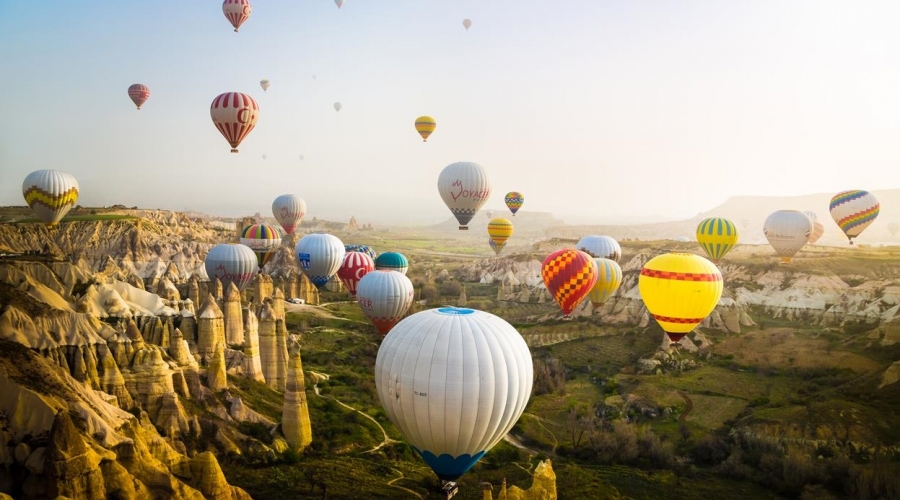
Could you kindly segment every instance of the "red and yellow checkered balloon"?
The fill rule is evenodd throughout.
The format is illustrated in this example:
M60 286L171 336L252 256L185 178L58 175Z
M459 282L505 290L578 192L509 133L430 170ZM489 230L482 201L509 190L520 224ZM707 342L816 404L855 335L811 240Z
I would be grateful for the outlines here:
M586 253L578 250L564 249L551 254L543 261L542 274L545 285L560 306L566 318L588 294L596 283L598 276L597 266L592 257Z

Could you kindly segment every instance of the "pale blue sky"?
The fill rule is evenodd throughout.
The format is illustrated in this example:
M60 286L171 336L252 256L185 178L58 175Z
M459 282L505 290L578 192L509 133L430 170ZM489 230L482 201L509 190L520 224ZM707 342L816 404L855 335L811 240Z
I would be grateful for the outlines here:
M397 220L441 220L450 216L435 188L440 169L455 161L476 161L488 168L494 188L489 207L499 208L507 190L525 193L524 211L593 215L603 220L660 215L685 219L734 195L786 195L900 187L900 2L797 1L407 0L347 0L341 10L330 0L254 0L252 17L235 34L216 0L92 1L6 0L0 18L0 110L0 205L22 205L21 182L30 171L46 167L68 171L80 181L82 205L122 204L233 215L269 213L273 197L288 191L306 199L311 217ZM213 97L228 90L251 93L261 105L260 122L235 155L213 125L208 110ZM425 145L412 125L420 114L434 115L439 126ZM148 84L152 97L136 112L125 91L131 83ZM272 87L265 94L257 82L270 78ZM466 16L474 22L468 33L461 24ZM339 114L331 106L336 100L344 104Z

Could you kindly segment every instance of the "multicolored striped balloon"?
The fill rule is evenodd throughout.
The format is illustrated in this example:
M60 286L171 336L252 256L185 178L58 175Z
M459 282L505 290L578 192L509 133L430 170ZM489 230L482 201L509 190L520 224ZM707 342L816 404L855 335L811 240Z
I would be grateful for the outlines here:
M276 227L265 224L252 224L243 229L240 239L240 243L247 246L253 250L257 257L259 267L262 268L270 259L274 252L281 243L282 239Z
M128 94L131 99L136 106L139 111L142 105L146 102L150 95L149 89L146 85L140 84L132 84L128 89Z
M610 259L602 258L595 258L594 261L596 263L598 271L598 278L595 285L589 292L588 297L595 309L607 301L612 294L619 288L622 280L622 271L618 263Z
M491 248L495 253L495 255L499 255L504 247L505 247L505 242L503 243L498 245L493 239L494 238L489 238L489 245Z
M23 195L26 202L40 219L49 227L54 226L76 205L79 194L79 186L74 176L65 172L54 170L40 170L30 173L25 179L22 186Z
M375 269L375 265L371 256L367 253L356 251L351 251L345 254L341 267L338 269L337 274L348 290L352 298L356 298L357 294L357 286L360 280L367 274Z
M852 239L860 235L876 218L880 212L880 204L874 195L866 191L860 190L848 190L837 194L830 200L829 209L832 217L847 237L852 246Z
M241 25L250 17L252 9L249 0L224 0L223 2L222 9L225 16L227 18L234 28L234 32L238 32Z
M420 135L423 139L423 142L427 142L428 137L433 133L436 128L436 122L433 117L423 115L417 118L415 122L415 129Z
M672 341L676 343L705 319L714 309L722 295L723 281L720 271L712 262L698 255L687 253L667 253L653 258L644 265L640 273L638 285L640 295L649 313L656 320Z
M490 221L487 227L488 234L492 241L499 246L505 245L506 241L512 236L514 228L512 224L508 219L502 218L495 218Z
M518 192L510 192L505 195L504 201L506 205L514 216L517 212L522 206L524 202L524 195Z
M345 251L349 253L350 252L360 252L368 254L372 259L376 259L377 253L371 246L360 244L345 244Z
M581 251L570 249L562 249L551 254L543 261L542 270L542 276L546 287L564 312L564 319L571 319L570 314L575 308L588 294L596 283L598 276L596 264L591 256Z
M211 104L210 112L213 123L232 147L231 152L238 153L237 147L256 126L259 116L259 107L256 101L247 94L236 92L226 92L216 97Z
M718 217L703 219L697 227L696 236L698 242L713 262L717 264L736 244L738 240L738 233L734 224L729 219Z

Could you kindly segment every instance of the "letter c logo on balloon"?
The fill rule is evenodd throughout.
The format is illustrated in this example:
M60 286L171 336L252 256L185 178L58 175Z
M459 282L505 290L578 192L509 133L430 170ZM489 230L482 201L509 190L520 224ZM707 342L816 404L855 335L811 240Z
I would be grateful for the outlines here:
M237 116L237 121L242 124L250 123L253 119L254 115L253 110L249 107L244 107L238 111Z
M356 269L355 276L356 279L359 280L366 274L366 270L364 267L360 267Z

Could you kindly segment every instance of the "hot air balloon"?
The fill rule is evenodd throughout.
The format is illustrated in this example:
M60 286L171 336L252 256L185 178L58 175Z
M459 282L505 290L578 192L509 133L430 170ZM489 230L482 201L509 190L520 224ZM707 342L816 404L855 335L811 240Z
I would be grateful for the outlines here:
M717 264L736 244L738 240L738 233L734 224L728 219L719 217L703 219L697 227L696 235L697 241L713 262Z
M381 404L389 418L440 479L449 482L460 477L509 432L516 423L528 403L534 377L531 354L523 338L508 322L490 313L471 309L446 307L419 312L403 320L384 338L378 351L375 367L375 385Z
M468 230L467 224L490 197L491 189L490 181L485 170L481 165L471 162L457 162L449 165L443 169L439 176L438 183L438 190L443 200L460 224L459 230Z
M880 205L877 199L871 193L861 190L848 190L839 193L832 197L829 206L831 216L848 238L849 244L853 244L852 239L859 236L876 218L880 211Z
M54 170L37 170L29 174L23 182L22 189L23 195L26 202L40 219L49 227L57 225L62 218L76 205L79 194L79 186L74 176L65 172Z
M610 296L619 288L622 280L622 271L619 265L613 260L605 258L594 258L598 271L598 277L595 284L588 294L588 298L595 309L607 301Z
M596 283L598 276L596 264L591 256L582 251L570 249L563 249L550 254L543 262L542 269L542 275L546 288L552 295L561 308L564 314L564 319L571 319L570 314L581 301L585 298Z
M522 206L524 202L524 197L521 193L517 192L510 192L505 195L505 202L507 206L514 216L517 212Z
M887 227L888 230L892 237L896 236L897 232L900 231L900 223L899 223L895 221L894 222L890 222Z
M804 213L794 210L779 210L769 215L764 224L763 232L770 244L784 263L789 263L791 259L808 241L813 229L812 221Z
M491 248L495 253L495 255L499 255L504 247L506 243L505 242L501 244L498 245L490 236L488 241Z
M356 285L356 299L365 314L381 334L385 335L401 320L408 310L413 300L414 291L413 284L405 274L393 271L374 270L365 274Z
M277 248L281 243L281 236L275 227L265 224L254 224L245 227L240 236L240 243L248 247L255 252L258 262L259 267L263 268Z
M150 95L149 89L146 85L140 84L134 84L128 87L128 94L131 99L136 106L139 111L142 105L147 101Z
M304 155L299 155L299 158L302 162L304 159Z
M618 262L621 258L621 248L619 243L611 237L600 235L589 235L581 238L576 245L576 249L584 252L595 258L606 258Z
M813 244L820 239L820 238L824 233L824 225L817 221L817 216L816 212L812 211L804 211L803 213L808 216L813 223L813 229L810 235L808 242L809 244Z
M335 102L333 105L333 106L337 113L338 112L342 109L342 104L339 102Z
M234 32L238 32L240 27L250 16L252 9L249 0L224 0L222 7L223 12L225 16L234 27Z
M208 252L204 262L206 273L210 280L218 278L226 289L230 283L234 283L239 290L243 290L252 281L258 270L258 258L252 249L243 244L226 243L217 245Z
M436 127L436 122L433 117L427 116L421 116L416 119L415 124L415 128L420 135L423 139L423 142L427 142L428 137L433 133Z
M263 160L267 159L267 154L262 154L262 158Z
M279 223L287 234L292 234L296 228L302 221L306 213L306 204L304 200L292 194L279 195L273 202L272 207L273 216Z
M403 254L396 252L386 252L379 255L375 260L375 270L396 271L405 275L407 272L409 265L407 258Z
M357 294L357 286L360 280L371 271L374 271L374 262L371 256L367 253L355 251L345 253L342 263L337 272L338 276L350 293L352 298L356 298Z
M471 20L467 18L462 21L462 23L465 29L468 31L472 24L472 22Z
M489 210L485 212L485 215L489 221L490 220L493 219L494 211L490 210Z
M723 280L719 269L710 261L697 255L688 253L667 253L650 259L642 268L638 283L639 293L648 311L664 330L672 342L676 343L705 319L714 309L722 295L723 287Z
M345 253L344 246L340 239L333 235L324 233L315 233L306 235L297 242L295 249L296 256L303 272L311 282L321 289L326 285L329 280L337 271L342 264Z
M487 228L488 236L498 245L504 245L508 239L513 233L513 225L508 219L502 218L495 218L490 221Z
M211 117L214 124L232 147L231 152L238 153L237 147L253 129L258 121L259 109L257 102L249 95L236 92L228 92L219 95L213 101L210 108Z
M267 79L263 79L260 81L260 85L264 92L270 87L270 81Z
M373 259L375 259L378 253L371 247L367 245L357 244L345 244L345 252L360 252L365 253Z
M344 0L334 0L335 2L335 3L339 9L343 6L344 2Z

